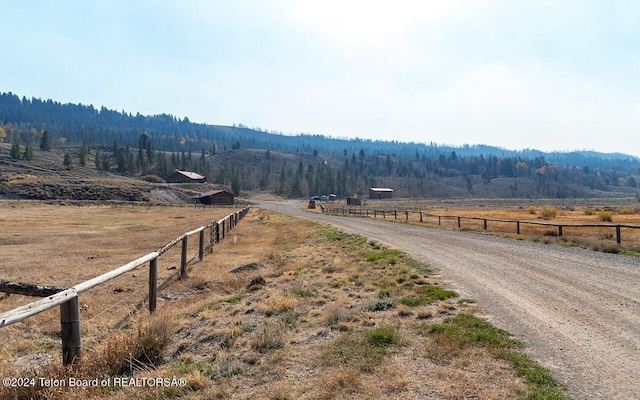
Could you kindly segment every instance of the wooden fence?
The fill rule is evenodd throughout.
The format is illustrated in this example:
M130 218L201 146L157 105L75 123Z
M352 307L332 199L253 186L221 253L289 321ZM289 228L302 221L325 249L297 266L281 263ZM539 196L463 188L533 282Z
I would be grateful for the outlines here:
M391 216L398 220L398 214L404 217L405 221L409 221L409 217L410 213L419 215L419 223L425 223L427 218L437 219L439 227L444 219L451 219L456 220L458 228L462 228L462 220L479 220L483 221L483 229L488 230L488 222L511 223L515 223L516 233L521 234L521 225L540 225L554 227L557 231L557 236L563 237L563 228L573 227L578 228L594 227L615 229L616 240L617 244L622 244L622 228L636 229L640 229L640 226L617 224L568 224L534 221L510 220L478 217L447 215L438 215L422 212L424 211L392 210L383 210L355 208L336 208L322 207L323 213L346 216L357 216L378 218L379 215L384 219Z
M45 298L0 314L0 328L16 323L59 305L60 309L61 334L62 342L62 358L65 366L79 361L81 357L80 317L79 294L106 282L149 262L149 310L152 314L156 309L157 293L158 258L167 251L178 243L182 244L181 264L179 273L181 278L186 277L187 257L187 244L190 236L199 234L199 249L198 256L200 261L204 259L205 230L210 229L209 243L212 247L226 236L247 213L249 209L245 208L223 218L183 234L159 249L118 268L67 289L47 286L42 286L0 281L0 292L13 293L41 297Z

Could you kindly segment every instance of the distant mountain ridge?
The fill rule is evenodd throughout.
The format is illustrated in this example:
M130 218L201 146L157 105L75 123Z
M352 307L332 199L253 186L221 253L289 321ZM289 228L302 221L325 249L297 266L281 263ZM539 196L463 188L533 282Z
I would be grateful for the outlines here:
M440 145L433 142L425 143L374 140L368 139L345 139L316 134L287 135L277 132L243 126L227 126L193 123L187 118L179 119L170 114L146 116L119 111L72 103L62 104L56 101L22 97L9 93L0 93L0 119L4 125L11 124L22 130L48 131L54 141L63 139L65 144L79 144L84 140L89 144L109 144L116 141L121 145L137 146L137 139L143 132L151 137L157 149L169 151L198 150L216 145L221 148L249 148L295 152L317 152L327 154L350 154L363 150L369 154L390 154L402 157L415 157L416 152L421 157L434 158L454 152L459 156L474 156L519 157L528 158L543 157L548 161L565 166L575 166L631 168L640 166L640 158L620 153L604 153L593 151L545 152L533 149L511 150L484 144L457 146Z
M50 100L20 98L12 93L0 93L0 133L11 146L8 155L28 169L33 150L49 146L64 153L65 162L71 165L75 163L92 170L160 181L177 168L196 172L207 177L207 181L227 187L236 194L242 191L267 191L283 196L296 198L333 193L339 196L366 195L369 187L393 187L397 197L494 197L546 198L618 196L639 198L640 159L631 155L590 151L550 152L529 149L511 150L485 144L456 146L421 143L362 139L344 139L315 134L285 135L281 133L242 125L226 126L193 123L187 118L180 119L168 114L145 116L79 104L63 104ZM47 146L42 145L46 135Z

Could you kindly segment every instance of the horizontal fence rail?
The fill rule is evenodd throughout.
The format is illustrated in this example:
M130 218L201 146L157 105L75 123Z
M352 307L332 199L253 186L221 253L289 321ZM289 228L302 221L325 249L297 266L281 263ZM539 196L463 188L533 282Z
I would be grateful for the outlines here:
M511 223L516 223L516 233L521 234L521 225L539 225L555 227L559 237L563 237L563 228L584 228L588 227L607 228L615 229L617 244L622 244L622 228L635 229L640 229L640 226L621 224L571 224L567 223L563 224L558 223L534 221L503 219L450 215L439 215L427 213L422 211L394 210L382 210L357 208L323 207L322 212L327 214L343 216L356 216L377 218L381 215L383 219L392 216L397 220L399 214L404 216L405 221L409 221L409 215L410 213L419 215L419 222L424 223L426 218L438 218L438 225L442 225L442 219L451 219L456 220L458 228L462 228L462 220L479 220L483 221L483 229L488 231L488 222Z
M62 358L65 366L79 361L81 357L80 319L79 304L79 294L149 263L149 310L151 314L156 310L157 296L157 274L158 258L164 253L179 243L182 243L181 265L179 274L180 278L186 277L187 255L187 243L190 236L199 234L199 248L198 257L201 262L204 256L205 230L210 229L209 243L211 247L220 242L237 224L247 213L248 213L249 207L230 214L223 218L185 233L155 251L145 255L120 267L67 289L63 288L17 283L0 280L0 292L13 293L34 296L45 297L41 299L0 314L0 328L22 321L56 306L60 306L60 312L62 347Z

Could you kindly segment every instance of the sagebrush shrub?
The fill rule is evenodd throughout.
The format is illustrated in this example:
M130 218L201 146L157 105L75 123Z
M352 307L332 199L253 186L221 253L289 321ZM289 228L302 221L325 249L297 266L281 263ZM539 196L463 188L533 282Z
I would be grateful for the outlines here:
M547 220L555 218L557 215L557 210L555 207L546 205L548 206L544 206L541 212L541 215L543 219Z
M613 212L609 211L599 211L598 213L598 217L601 221L606 222L612 222L612 220Z

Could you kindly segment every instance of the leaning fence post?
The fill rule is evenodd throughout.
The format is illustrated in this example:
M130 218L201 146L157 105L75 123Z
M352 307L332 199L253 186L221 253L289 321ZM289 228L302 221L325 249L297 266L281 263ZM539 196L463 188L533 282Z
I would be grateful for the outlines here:
M77 363L81 358L81 346L80 323L79 298L76 296L60 305L61 334L62 342L62 353L63 365L68 365Z
M150 313L154 313L156 309L157 299L157 274L158 260L159 259L155 258L150 261L149 278L149 309Z
M204 235L205 233L203 228L199 233L199 261L202 262L204 258Z
M184 278L186 275L187 253L188 237L189 236L185 236L182 240L182 250L181 259L180 274L180 278Z

